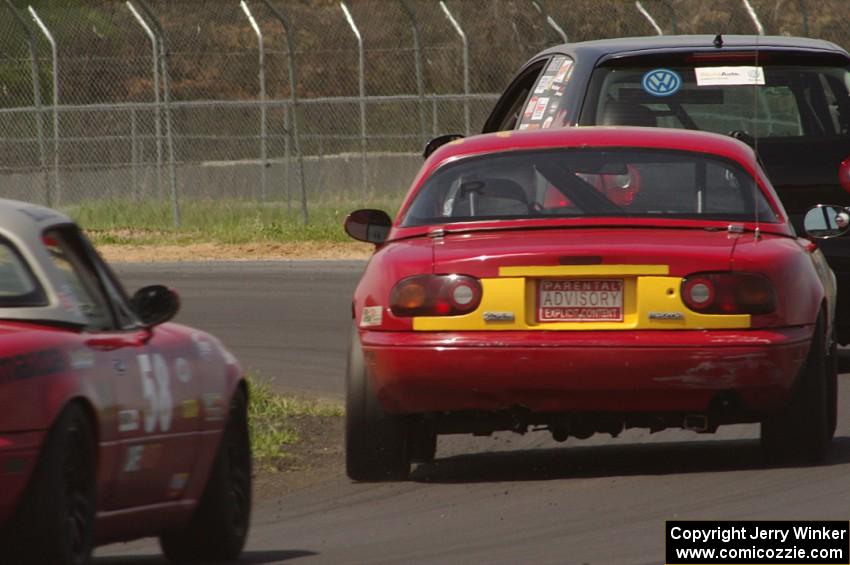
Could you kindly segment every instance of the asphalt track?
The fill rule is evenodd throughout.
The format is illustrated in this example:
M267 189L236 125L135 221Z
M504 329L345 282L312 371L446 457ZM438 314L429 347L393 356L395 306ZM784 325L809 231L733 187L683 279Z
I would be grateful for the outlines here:
M336 479L258 504L244 563L498 563L655 564L663 562L663 527L666 519L850 519L850 375L841 376L839 426L827 464L817 467L767 467L757 446L757 426L731 426L712 436L676 430L654 434L632 430L613 440L606 436L557 444L542 432L521 437L504 433L492 438L441 437L436 464L417 467L410 482L373 485L350 483L341 472ZM233 263L196 265L124 266L120 270L130 288L149 282L165 282L183 290L184 310L180 319L218 333L248 365L278 376L277 388L340 397L342 389L343 350L349 322L348 300L362 264ZM155 542L143 540L99 549L97 565L164 564Z

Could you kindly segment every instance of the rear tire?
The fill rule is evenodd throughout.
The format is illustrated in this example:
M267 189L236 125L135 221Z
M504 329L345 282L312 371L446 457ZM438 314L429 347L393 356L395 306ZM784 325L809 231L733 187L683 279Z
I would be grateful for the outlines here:
M837 346L834 341L831 346L827 366L828 370L827 374L828 414L828 435L829 441L833 439L837 428L838 412L838 357Z
M809 352L797 380L791 401L785 409L764 419L761 424L761 442L766 455L771 461L788 462L820 463L824 460L831 437L830 414L831 410L830 383L830 372L827 366L830 360L825 351L823 324L819 317L816 326Z
M63 411L49 432L18 511L4 533L0 554L4 563L13 563L69 565L82 565L90 562L93 548L96 504L96 441L92 426L83 408L73 403Z
M409 477L411 460L409 448L409 427L407 418L388 414L380 407L369 373L365 366L357 329L353 329L349 348L346 390L345 445L347 475L354 481L372 481L405 480Z
M251 508L251 475L252 469L250 439L248 428L247 398L242 389L237 389L233 396L227 424L205 489L189 524L181 530L165 533L160 536L160 545L166 557L173 562L201 562L232 561L238 557L244 547L249 528Z
M421 424L411 431L410 440L410 447L411 461L415 463L430 463L435 460L437 444L437 434L425 428Z

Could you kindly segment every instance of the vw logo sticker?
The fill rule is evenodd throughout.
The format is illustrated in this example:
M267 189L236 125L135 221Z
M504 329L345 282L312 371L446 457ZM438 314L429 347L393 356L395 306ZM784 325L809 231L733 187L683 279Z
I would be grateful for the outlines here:
M643 77L642 82L642 86L645 91L651 95L660 97L669 96L676 93L682 87L682 78L675 72L668 69L661 68L647 72Z

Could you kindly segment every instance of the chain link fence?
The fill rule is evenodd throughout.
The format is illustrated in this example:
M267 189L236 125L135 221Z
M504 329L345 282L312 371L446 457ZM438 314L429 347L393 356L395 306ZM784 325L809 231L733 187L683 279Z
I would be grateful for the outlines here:
M495 100L521 64L537 51L558 43L609 37L682 33L759 33L820 37L846 46L850 41L850 28L843 19L845 0L575 0L568 2L549 0L178 0L32 0L0 0L0 195L74 210L95 206L104 211L137 210L144 205L156 205L164 225L180 224L183 207L206 200L220 207L278 206L299 212L307 222L311 210L328 202L358 202L399 197L421 163L421 149L428 138L444 132L478 132Z

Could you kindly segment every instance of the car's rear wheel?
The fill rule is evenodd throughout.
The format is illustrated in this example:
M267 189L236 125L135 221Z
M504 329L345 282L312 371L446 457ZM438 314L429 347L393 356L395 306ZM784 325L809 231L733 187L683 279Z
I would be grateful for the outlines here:
M829 357L825 352L823 323L818 319L808 355L799 375L792 398L785 409L764 419L761 425L761 443L769 460L817 463L824 459L831 436L830 412L831 412Z
M83 408L76 404L71 404L61 414L49 432L18 511L5 533L0 553L3 562L65 565L81 565L90 562L94 542L96 475L96 441L92 426Z
M833 439L837 428L838 412L838 357L837 346L834 341L831 346L827 364L828 426L828 436L829 440Z
M160 544L165 555L169 560L177 562L199 562L230 561L236 559L243 549L248 533L251 509L251 475L252 471L250 438L248 429L247 396L240 388L233 395L227 424L205 489L188 525L181 530L164 533L160 538Z
M404 480L409 476L411 463L408 420L404 417L388 414L380 406L368 371L365 366L359 338L356 329L351 334L347 370L345 436L346 470L350 479L360 481Z
M412 427L410 434L410 457L412 462L417 463L430 463L435 460L437 444L437 434L426 428L420 422L418 426Z

